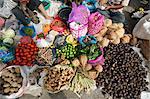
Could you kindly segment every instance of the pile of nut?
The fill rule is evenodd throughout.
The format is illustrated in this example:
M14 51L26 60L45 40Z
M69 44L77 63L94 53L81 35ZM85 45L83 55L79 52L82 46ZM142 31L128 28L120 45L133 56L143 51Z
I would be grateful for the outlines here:
M109 45L105 50L106 57L105 66L103 66L103 72L99 74L99 75L96 81L97 81L97 86L99 87L103 87L102 91L103 91L104 94L107 93L115 99L121 99L119 98L128 99L140 99L140 95L142 91L146 91L147 89L148 81L147 83L145 79L147 75L147 73L145 69L142 65L142 61L138 54L131 48L130 48L129 44L119 44L117 45Z
M3 70L2 73L1 77L0 78L0 94L7 95L14 94L12 93L17 93L20 88L21 88L23 80L23 78L21 74L21 72L19 67L11 67L13 68L8 68Z
M70 68L66 67L65 67L58 65L49 70L48 74L44 77L44 86L48 91L56 93L54 92L56 92L60 90L62 89L60 88L66 87L64 86L69 85L69 83L73 77L75 73L73 69L69 67Z

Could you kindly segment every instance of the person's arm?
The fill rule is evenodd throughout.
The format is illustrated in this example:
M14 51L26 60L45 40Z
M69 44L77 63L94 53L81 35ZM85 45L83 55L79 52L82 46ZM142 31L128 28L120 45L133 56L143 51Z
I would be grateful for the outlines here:
M106 10L113 9L120 9L124 7L124 6L120 4L121 5L114 5L108 6L107 5Z
M123 0L121 4L108 6L106 9L108 10L109 9L120 9L126 6L128 6L128 5L130 1L131 0Z
M51 18L47 13L44 8L43 4L41 3L38 8L44 16L46 19L50 19Z

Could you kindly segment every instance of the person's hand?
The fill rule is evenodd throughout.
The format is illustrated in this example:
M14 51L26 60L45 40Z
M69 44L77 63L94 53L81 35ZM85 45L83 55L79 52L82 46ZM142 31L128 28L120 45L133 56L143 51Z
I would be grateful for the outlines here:
M44 17L47 19L52 19L52 17L48 16Z
M107 10L111 9L111 6L108 6L104 9Z

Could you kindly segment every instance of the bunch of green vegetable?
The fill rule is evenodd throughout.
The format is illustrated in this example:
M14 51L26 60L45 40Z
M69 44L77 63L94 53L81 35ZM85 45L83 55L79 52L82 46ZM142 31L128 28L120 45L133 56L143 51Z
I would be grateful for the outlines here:
M80 73L76 73L76 74L72 81L70 86L70 90L74 92L78 95L82 92L80 91L87 91L87 92L93 89L95 86L96 85L95 81L84 76L84 75Z
M80 54L86 54L87 55L89 60L94 60L102 54L102 53L98 45L96 44L92 44L91 46L87 46L83 48L80 50Z
M56 50L57 57L61 57L59 56L64 55L66 59L73 59L77 54L77 49L71 44L66 44L66 45L58 49L56 49Z

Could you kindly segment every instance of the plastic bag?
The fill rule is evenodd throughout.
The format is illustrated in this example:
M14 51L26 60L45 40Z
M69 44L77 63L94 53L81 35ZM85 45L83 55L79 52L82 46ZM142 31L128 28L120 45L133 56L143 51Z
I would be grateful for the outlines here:
M13 99L18 98L22 96L27 85L27 77L26 76L28 75L25 74L24 67L15 66L11 66L4 69L4 70L7 69L15 67L15 68L19 67L21 72L21 76L23 77L22 85L20 89L19 89L17 93L14 93L8 96L9 95L1 95L1 98L4 99ZM0 77L2 75L3 69L0 73Z
M90 11L91 12L97 11L96 10L96 8L97 0L83 0L82 5L86 6Z
M95 65L99 64L104 65L105 60L103 56L104 54L103 48L100 48L100 49L102 52L102 54L94 60L88 60L88 63L94 65Z
M136 25L133 30L133 32L132 32L134 36L141 39L150 40L150 14L149 14L145 16L136 24Z
M83 47L88 46L92 44L96 44L97 42L96 38L95 37L90 35L85 35L87 36L81 36L83 37L79 38L79 42Z
M55 18L52 22L50 26L51 26L51 29L57 31L61 33L65 31L67 29L66 25L63 21L62 22L60 18Z
M90 14L90 10L89 12L88 8L86 8L86 7L82 5L78 6L73 2L72 5L72 10L69 16L69 18L68 22L76 22L80 24L87 24L88 22L88 18Z
M48 73L49 67L50 66L43 66L41 67L37 65L33 67L29 70L29 78L28 76L29 80L29 84L30 86L35 85L37 85L41 87L43 81L43 77Z
M89 17L89 23L88 30L89 34L93 35L97 33L101 30L104 23L104 16L100 14L97 12L96 13L92 13Z
M16 33L18 29L19 31L20 25L19 26L18 21L14 15L13 15L8 19L6 19L5 23L5 27L6 29L10 28L16 31Z
M51 5L50 6L46 11L48 14L49 15L52 17L56 16L59 10L60 10L60 6L63 4L61 2L55 1L50 0Z
M0 16L6 18L10 18L8 17L12 14L11 11L12 9L18 5L12 0L4 0L3 6L4 7L0 8Z
M80 38L81 36L85 36L88 30L88 18L90 14L90 12L85 6L81 5L77 7L77 6L73 1L72 6L73 7L71 12L69 16L69 20L67 21L71 24L69 24L71 32L73 35L74 36L77 38Z
M86 35L88 31L88 24L82 25L84 24L79 24L75 22L72 22L68 25L70 25L70 30L73 36L77 38L79 38Z
M61 35L57 35L54 41L54 46L57 48L64 45L65 43L65 41L66 37Z
M7 63L15 59L15 57L13 53L11 52L0 50L0 59L3 63Z
M20 33L22 36L31 36L32 38L36 36L36 32L34 26L25 26L21 28Z

